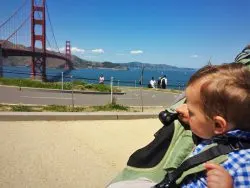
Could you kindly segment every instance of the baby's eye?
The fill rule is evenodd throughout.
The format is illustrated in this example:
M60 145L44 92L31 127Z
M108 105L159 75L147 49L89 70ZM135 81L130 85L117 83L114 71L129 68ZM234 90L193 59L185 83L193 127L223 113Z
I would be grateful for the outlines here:
M194 115L189 109L188 112L190 117Z

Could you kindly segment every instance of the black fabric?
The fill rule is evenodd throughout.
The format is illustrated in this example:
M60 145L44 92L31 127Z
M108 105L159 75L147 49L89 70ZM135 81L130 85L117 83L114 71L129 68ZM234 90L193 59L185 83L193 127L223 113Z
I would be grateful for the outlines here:
M167 174L163 180L163 181L156 185L155 188L165 188L169 187L172 188L177 187L177 186L175 182L182 174L185 171L201 164L217 157L237 150L244 149L249 149L250 147L250 141L246 140L239 140L238 138L234 137L223 136L219 136L214 138L214 141L218 143L218 145L211 148L184 161L177 169L172 172L168 173Z
M201 138L196 135L192 133L192 138L195 145L198 145L202 140L202 138ZM189 128L190 130L190 127Z
M165 89L166 87L165 78L163 78L161 84L162 88Z
M171 123L171 124L167 126L163 126L159 131L155 133L155 139L150 143L146 146L134 152L130 157L127 163L128 167L129 166L140 168L150 168L156 166L162 159L167 151L172 139L174 132L174 127L175 129L174 123Z

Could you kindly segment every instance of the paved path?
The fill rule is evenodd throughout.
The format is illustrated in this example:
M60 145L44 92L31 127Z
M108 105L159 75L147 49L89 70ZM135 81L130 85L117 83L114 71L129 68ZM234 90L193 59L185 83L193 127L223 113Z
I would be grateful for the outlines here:
M40 91L23 88L21 90L17 87L12 87L0 86L0 103L4 103L19 104L19 103L26 104L53 105L51 104L60 105L72 105L72 100L75 105L83 105L87 106L100 105L104 105L110 103L112 97L108 94L86 94L74 93L73 95L70 93L61 93L50 91L51 92L45 91ZM125 88L124 90L126 94L124 95L114 95L117 100L117 103L128 106L141 106L143 103L143 106L160 106L164 107L168 106L173 103L180 94L175 94L161 91L153 90L147 90L133 89Z
M97 188L103 188L122 170L132 152L144 146L154 139L153 135L162 125L158 119L149 119L145 120L95 121L70 121L66 122L46 121L20 122L0 122L0 187L3 188Z

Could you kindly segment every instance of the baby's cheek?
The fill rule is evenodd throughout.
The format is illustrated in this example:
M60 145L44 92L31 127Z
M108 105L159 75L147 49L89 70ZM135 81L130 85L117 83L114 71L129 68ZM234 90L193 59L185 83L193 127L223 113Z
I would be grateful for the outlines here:
M189 124L191 127L193 123L193 118L191 117L188 118Z

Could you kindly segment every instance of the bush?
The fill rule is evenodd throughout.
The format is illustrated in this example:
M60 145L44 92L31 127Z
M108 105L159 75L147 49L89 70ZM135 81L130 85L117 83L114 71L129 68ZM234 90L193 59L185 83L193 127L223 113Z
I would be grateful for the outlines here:
M73 83L73 85L83 85L83 86L87 84L83 81L78 80L74 80Z
M16 105L18 106L11 106L11 110L17 112L32 112L33 111L32 108L33 107L21 105Z
M128 111L129 109L130 108L122 105L116 104L107 104L109 105L99 106L93 106L94 111Z
M82 112L86 111L86 108L84 107L74 107L73 111L76 112Z
M67 112L68 111L68 107L67 106L53 105L49 105L44 107L43 108L44 111L59 112Z
M77 85L73 87L75 88L73 89L80 90L85 90L85 86L83 85Z

